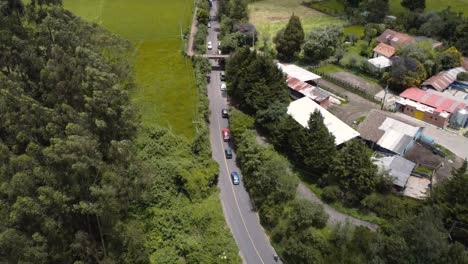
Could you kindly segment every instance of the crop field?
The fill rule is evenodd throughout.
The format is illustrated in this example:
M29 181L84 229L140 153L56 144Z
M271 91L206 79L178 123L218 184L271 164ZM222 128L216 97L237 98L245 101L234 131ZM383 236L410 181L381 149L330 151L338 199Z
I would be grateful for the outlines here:
M260 34L260 39L264 36L269 36L271 40L281 28L285 27L290 17L293 13L300 17L304 30L306 34L315 28L332 24L343 24L344 22L331 16L324 14L306 6L302 5L303 0L263 0L249 4L249 20L256 27Z
M78 15L88 20L99 24L116 34L131 41L136 49L137 53L133 62L138 88L132 91L132 100L139 109L142 125L156 124L168 127L192 140L195 132L191 121L196 117L197 93L194 84L194 76L190 60L184 58L181 54L182 45L181 32L190 25L193 0L187 0L157 1L149 0L64 0L64 6Z

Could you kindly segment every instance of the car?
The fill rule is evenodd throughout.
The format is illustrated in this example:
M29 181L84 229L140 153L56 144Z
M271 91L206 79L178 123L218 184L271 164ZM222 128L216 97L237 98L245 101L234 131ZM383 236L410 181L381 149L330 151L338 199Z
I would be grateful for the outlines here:
M224 82L222 83L221 84L220 88L222 92L228 91L227 90L226 82L225 84Z
M234 185L239 185L240 183L240 179L238 173L236 171L232 171L234 172L231 172L231 178Z
M223 70L221 73L220 71L220 77L221 81L225 81L225 74Z
M207 26L209 28L211 28L211 23L208 23Z
M207 47L210 51L212 48L212 43L210 40L207 44Z
M221 114L223 119L224 118L228 118L228 109L222 109Z
M232 151L230 148L226 148L228 149L225 149L225 155L226 159L232 159L233 156Z
M229 129L225 128L223 128L222 133L223 141L228 142L230 140Z

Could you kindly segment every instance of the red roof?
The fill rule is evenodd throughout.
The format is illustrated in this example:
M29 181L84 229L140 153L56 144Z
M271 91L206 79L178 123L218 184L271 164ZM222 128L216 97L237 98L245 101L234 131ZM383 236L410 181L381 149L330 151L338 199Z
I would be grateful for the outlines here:
M428 106L435 108L437 112L445 111L451 113L455 112L458 108L466 108L468 105L464 103L462 98L457 98L437 91L431 90L424 90L413 87L406 90L399 96Z
M395 54L396 50L395 48L391 46L381 42L373 49L373 51L378 53L388 58L392 57Z
M392 29L386 29L378 38L377 40L382 43L385 43L393 47L397 48L415 41L416 39L413 37L406 34L391 30Z
M288 75L287 80L287 84L289 88L299 92L303 94L320 103L321 102L329 97L326 93L322 92L321 89L317 88L317 87L307 83L299 80L299 79L292 77ZM309 90L307 91L304 90Z

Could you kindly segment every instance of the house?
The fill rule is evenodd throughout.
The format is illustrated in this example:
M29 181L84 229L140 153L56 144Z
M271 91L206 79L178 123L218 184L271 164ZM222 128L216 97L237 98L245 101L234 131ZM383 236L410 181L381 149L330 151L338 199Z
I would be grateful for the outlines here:
M386 29L377 39L378 43L383 43L391 46L395 48L398 48L408 44L416 41L417 40L413 37L406 34L395 31L390 29Z
M373 50L373 57L375 58L383 56L384 57L389 59L390 58L396 53L396 48L392 46L386 44L382 42L381 41Z
M401 98L396 102L396 109L405 114L442 128L447 126L450 121L450 117L460 109L468 108L468 100L462 97L453 96L449 93L444 93L433 90L424 90L413 87L406 89L403 93L399 94Z
M411 43L417 42L428 41L432 43L432 47L435 48L439 47L443 45L443 43L439 41L423 36L414 37L407 34L401 33L390 29L386 29L377 39L378 43L383 43L391 46L395 48L398 48Z
M392 64L391 60L389 58L382 56L377 56L379 57L372 58L367 61L372 65L378 70L382 70L391 66Z
M291 116L291 117L305 128L308 128L308 122L312 113L317 110L320 112L324 119L324 123L330 133L334 135L335 139L335 145L339 145L343 143L359 136L359 133L315 102L307 97L303 97L290 103L287 110L287 114Z
M322 78L318 75L304 69L293 64L285 64L277 63L277 67L282 70L282 72L289 76L312 85L317 85L318 81Z
M446 89L456 81L457 77L458 74L462 72L466 72L465 68L463 67L457 67L447 71L443 71L438 73L438 74L431 77L422 83L421 86L424 89L433 89L439 91L443 91Z
M396 119L396 118L385 112L373 109L366 118L359 126L358 131L360 134L360 138L364 140L372 149L375 149L385 153L394 154L402 156L406 151L412 147L414 143L422 134L423 128Z
M395 188L399 191L403 191L407 184L409 178L416 165L415 163L395 154L394 156L386 156L378 158L373 158L373 163L378 166L381 171L386 171L392 177Z
M326 109L330 103L329 99L331 95L327 91L323 90L316 86L311 85L293 77L287 76L287 84L290 89L290 96L295 100L306 96L313 100L322 107Z

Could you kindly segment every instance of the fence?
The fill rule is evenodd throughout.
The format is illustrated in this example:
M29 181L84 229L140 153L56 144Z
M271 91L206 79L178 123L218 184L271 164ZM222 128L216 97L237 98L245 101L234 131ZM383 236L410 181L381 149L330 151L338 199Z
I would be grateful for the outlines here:
M425 147L433 152L433 153L445 158L446 156L446 154L434 145L434 144L433 140L432 143L428 140L424 140L418 139L418 142Z
M327 73L322 72L311 66L310 70L315 73L319 75L326 80L349 91L354 93L362 97L378 104L382 102L380 102L373 97L375 96L369 93L365 90L361 88L350 83L348 83L338 79L332 75Z

